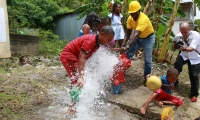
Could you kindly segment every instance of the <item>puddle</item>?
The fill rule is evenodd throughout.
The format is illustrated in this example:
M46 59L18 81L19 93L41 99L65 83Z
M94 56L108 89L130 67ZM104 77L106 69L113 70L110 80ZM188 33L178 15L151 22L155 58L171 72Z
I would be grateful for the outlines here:
M66 112L71 101L71 99L69 95L69 93L70 89L65 87L61 88L51 88L49 89L49 93L51 96L51 98L53 101L51 105L47 107L42 109L38 112L40 116L40 118L41 118L45 120L66 120L70 119L70 116L68 116L67 112Z

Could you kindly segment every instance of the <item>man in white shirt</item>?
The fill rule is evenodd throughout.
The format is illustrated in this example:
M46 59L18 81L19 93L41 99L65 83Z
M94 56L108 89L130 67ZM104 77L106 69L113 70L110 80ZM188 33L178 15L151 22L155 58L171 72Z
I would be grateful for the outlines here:
M199 95L198 90L199 84L199 80L198 76L200 67L200 35L198 32L194 31L190 31L190 28L188 23L182 23L180 27L180 29L181 35L179 32L178 36L180 36L179 42L180 41L184 42L183 43L183 45L179 45L179 50L181 50L180 54L178 56L174 64L174 68L176 68L179 72L179 74L182 70L183 65L186 63L188 64L189 75L191 86L190 95L192 103L193 102L197 102L197 96ZM178 42L174 42L172 45L173 50L175 47L175 43L177 43Z

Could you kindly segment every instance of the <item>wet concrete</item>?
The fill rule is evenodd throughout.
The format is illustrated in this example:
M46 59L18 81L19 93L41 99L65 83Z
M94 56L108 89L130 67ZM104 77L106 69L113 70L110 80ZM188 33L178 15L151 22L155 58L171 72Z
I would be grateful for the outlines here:
M195 103L189 102L191 101L187 98L181 97L179 93L174 92L174 95L179 96L179 98L184 99L184 101L183 105L177 108L178 107L173 106L165 105L162 107L156 106L158 105L154 102L150 103L145 115L141 114L140 112L140 108L146 101L150 96L152 93L152 91L149 91L147 87L141 86L136 89L130 90L129 90L117 95L110 94L108 98L108 101L119 106L123 109L125 109L131 113L136 114L143 117L143 119L153 119L160 120L161 118L162 109L166 107L171 107L174 109L175 113L175 120L193 120L198 117L199 117L200 113L200 101L198 101ZM199 100L199 97L198 98Z
M160 119L161 117L162 108L158 107L155 102L150 103L150 104L147 110L145 115L141 114L140 112L140 108L146 101L150 96L152 93L152 91L149 91L147 87L142 86L138 88L133 90L129 90L119 95L111 95L108 99L109 101L118 105L124 109L125 109L130 112L134 114L137 114L144 117L151 119ZM163 108L167 107L169 107L164 105ZM176 110L176 109L173 105L174 110Z

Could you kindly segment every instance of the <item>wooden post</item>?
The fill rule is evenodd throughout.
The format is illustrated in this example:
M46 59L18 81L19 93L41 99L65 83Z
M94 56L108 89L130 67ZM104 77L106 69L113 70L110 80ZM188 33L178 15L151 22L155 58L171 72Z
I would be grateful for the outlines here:
M11 57L10 42L9 33L8 18L7 5L6 0L0 0L0 26L1 24L0 33L0 58L6 58Z

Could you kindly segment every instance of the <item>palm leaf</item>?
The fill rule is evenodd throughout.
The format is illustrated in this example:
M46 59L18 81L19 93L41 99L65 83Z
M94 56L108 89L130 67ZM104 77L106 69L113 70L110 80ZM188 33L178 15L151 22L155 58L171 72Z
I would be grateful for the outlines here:
M89 8L83 12L78 16L77 20L79 20L86 15L87 15L92 12L93 12L93 10Z
M91 4L87 4L83 5L79 7L72 12L77 13L78 13L83 11L89 8L90 8Z

